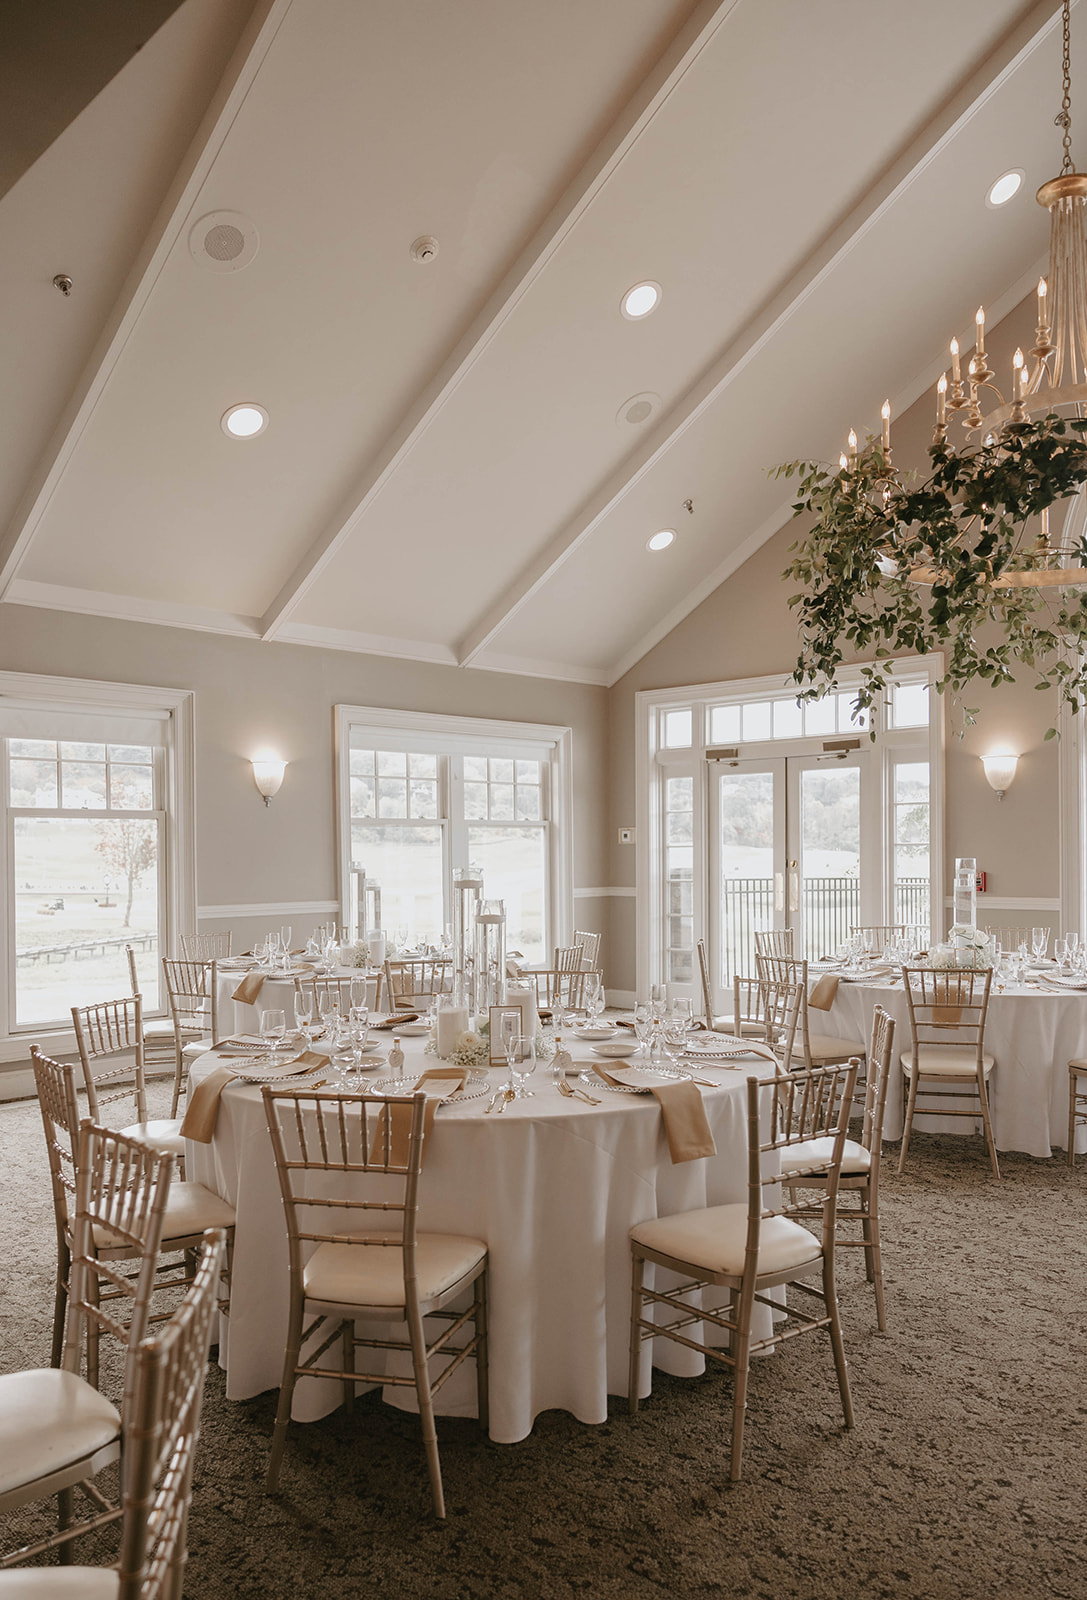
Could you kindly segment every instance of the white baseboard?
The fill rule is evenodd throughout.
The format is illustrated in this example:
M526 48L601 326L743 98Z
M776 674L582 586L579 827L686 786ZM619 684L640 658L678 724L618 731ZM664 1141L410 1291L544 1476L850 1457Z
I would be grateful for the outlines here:
M197 908L198 919L204 921L228 919L275 919L283 917L293 917L340 915L340 904L337 900L324 902L288 903L201 905Z
M629 991L606 986L606 994L609 1008L618 1009L631 1009L635 1004L635 991Z
M33 1071L29 1068L19 1068L15 1070L0 1072L0 1102L23 1099L33 1098L36 1092Z

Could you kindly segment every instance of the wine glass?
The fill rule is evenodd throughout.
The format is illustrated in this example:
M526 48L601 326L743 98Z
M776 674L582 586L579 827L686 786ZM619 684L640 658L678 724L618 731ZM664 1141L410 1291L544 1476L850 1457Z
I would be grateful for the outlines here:
M368 1041L369 1027L369 1011L367 1007L352 1007L348 1027L348 1033L351 1044L356 1080L361 1086L362 1058Z
M350 1006L352 1010L368 1006L368 986L367 979L361 972L352 977L350 981L349 992Z
M1057 938L1054 942L1054 958L1057 964L1058 970L1058 974L1063 974L1066 963L1068 959L1068 944L1066 938Z
M277 1008L270 1008L262 1012L260 1020L260 1034L269 1046L269 1064L278 1064L280 1060L278 1046L286 1034L285 1010Z
M651 985L650 994L650 1004L653 1021L662 1021L667 1005L667 986L659 983Z
M318 999L318 1011L322 1022L327 1029L333 1030L339 1019L339 992L337 987L330 986L321 990Z
M606 1007L606 995L599 974L592 974L593 980L588 987L588 1008L590 1017L596 1027L600 1027Z
M526 1042L521 1031L522 1020L519 1012L508 1012L501 1015L500 1034L500 1042L506 1058L508 1073L508 1079L505 1086L507 1097L516 1099L529 1097L530 1092L525 1089L523 1078L518 1076L515 1067L518 1055L522 1053Z
M682 1018L674 1013L667 1019L663 1032L664 1049L671 1069L678 1071L687 1043L687 1028Z
M314 1006L312 990L299 990L294 997L294 1014L296 1027L301 1033L306 1041L307 1047L312 1043L311 1032L313 1024Z
M1046 927L1032 927L1032 949L1036 962L1040 962L1044 959L1048 945L1049 931Z
M634 1019L635 1033L639 1043L638 1055L648 1055L647 1047L653 1023L651 1006L645 1002L639 1002L634 1008Z

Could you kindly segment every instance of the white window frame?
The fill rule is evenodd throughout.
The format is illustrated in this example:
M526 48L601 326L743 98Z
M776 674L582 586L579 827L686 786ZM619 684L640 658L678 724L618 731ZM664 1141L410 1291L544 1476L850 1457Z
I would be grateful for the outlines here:
M694 778L695 861L693 903L695 943L708 935L707 890L711 851L707 833L709 809L709 710L713 701L780 699L796 689L788 679L777 674L753 679L732 680L638 692L635 696L636 746L636 914L638 994L648 994L650 984L665 981L663 962L662 784L659 777L691 774ZM944 670L942 653L895 659L895 681L924 679L930 685L930 713L926 739L930 774L930 903L934 935L939 932L943 917L944 851L944 721L941 698L931 689ZM893 753L910 747L919 753L925 729L889 729L887 705L882 703L876 715L876 744L881 760L880 783L882 871L880 881L884 905L891 908L892 818L889 802ZM820 749L823 741L845 737L840 733L791 739L738 742L739 758L805 754ZM692 745L684 748L663 748L657 743L662 711L692 707ZM860 686L865 661L841 668L835 679L835 693L849 692ZM677 993L688 992L700 1003L700 987L696 963L690 986L674 985ZM856 730L863 747L869 739L867 728ZM872 920L891 921L889 914Z
M0 671L0 709L47 714L143 714L163 719L165 760L163 806L165 811L163 859L160 868L164 908L162 923L171 949L177 949L181 933L196 927L195 784L195 695L193 691L91 680ZM25 1060L31 1039L49 1053L66 1054L76 1049L72 1028L22 1028L15 1033L8 1010L11 977L5 969L0 1007L0 1061ZM0 853L0 890L7 919L12 889L12 866L6 846ZM7 812L7 794L2 799Z
M551 945L569 945L573 928L573 828L572 729L568 727L340 704L333 707L337 856L337 872L341 922L349 916L351 853L350 762L351 737L378 748L456 756L481 755L548 761L549 789L546 798L549 873L548 892L548 923ZM445 907L452 904L452 836L458 829L462 805L450 804L450 826L442 824Z

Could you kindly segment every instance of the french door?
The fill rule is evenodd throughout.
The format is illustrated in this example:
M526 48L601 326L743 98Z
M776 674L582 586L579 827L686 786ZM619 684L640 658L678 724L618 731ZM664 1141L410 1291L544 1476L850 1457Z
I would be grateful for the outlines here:
M791 927L796 955L814 960L833 953L854 924L879 921L880 885L880 824L879 765L869 748L849 752L710 761L709 795L710 875L709 953L718 1007L734 976L755 974L755 932Z

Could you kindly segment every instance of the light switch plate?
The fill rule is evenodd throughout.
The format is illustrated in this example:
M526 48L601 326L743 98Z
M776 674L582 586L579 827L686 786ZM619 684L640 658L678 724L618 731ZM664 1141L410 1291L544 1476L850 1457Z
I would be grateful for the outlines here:
M618 831L619 844L631 844L635 843L635 829L632 827L620 827Z

